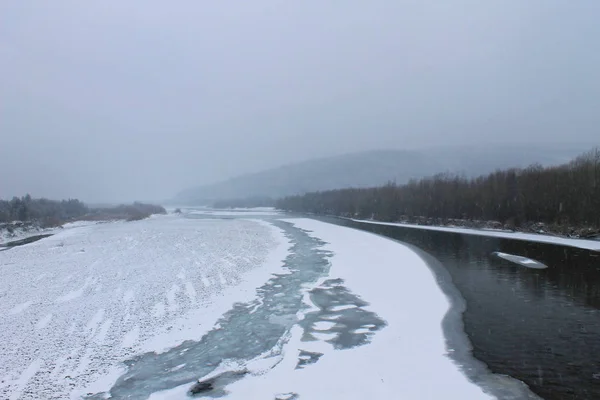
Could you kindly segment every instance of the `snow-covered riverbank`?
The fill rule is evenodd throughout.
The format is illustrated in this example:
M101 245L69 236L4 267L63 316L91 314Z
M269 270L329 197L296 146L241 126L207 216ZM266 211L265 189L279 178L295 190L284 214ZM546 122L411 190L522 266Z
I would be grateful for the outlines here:
M0 267L2 274L0 285L0 399L63 399L90 389L89 385L97 382L95 389L109 385L115 378L123 360L137 353L151 349L159 351L203 334L237 301L245 301L255 296L255 290L280 267L280 260L286 256L288 244L277 229L261 222L239 220L233 221L192 220L170 216L157 216L143 221L110 223L66 229L49 238L0 253Z
M72 227L43 240L0 253L1 282L0 325L0 399L77 399L89 394L103 398L184 399L196 379L216 379L215 388L230 399L266 398L353 399L405 398L410 399L448 398L491 399L495 396L469 380L450 356L442 323L452 304L438 285L431 269L413 249L391 240L361 231L304 218L284 219L284 215L226 214L227 219L187 217L183 215L156 216L146 220Z
M290 341L284 345L284 360L269 372L253 379L241 380L228 387L231 399L266 398L283 398L297 394L299 398L318 399L474 399L489 399L493 398L467 379L447 355L441 323L449 307L449 302L436 284L435 278L423 260L410 249L396 242L364 232L308 219L294 219L288 221L326 242L325 248L333 252L328 279L338 281L370 305L363 307L375 313L386 321L386 327L374 333L369 344L346 350L338 350L329 340L335 333L336 320L316 328L322 331L322 340L312 343L304 342L301 330L292 330ZM315 364L297 370L296 361L301 349L307 348L322 355Z
M600 251L600 240L592 240L569 238L542 234L483 229L477 229L457 227L418 225L399 223L393 223L368 220L363 220L353 219L353 221L365 223L420 229L475 235L520 240L544 243L556 244L573 247L576 247L589 250Z

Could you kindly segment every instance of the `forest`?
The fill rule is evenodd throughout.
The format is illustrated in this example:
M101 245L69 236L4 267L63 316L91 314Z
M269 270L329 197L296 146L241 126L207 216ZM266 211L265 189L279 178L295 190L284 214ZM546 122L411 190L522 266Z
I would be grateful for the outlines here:
M217 209L238 208L244 208L267 207L275 207L275 200L269 197L257 197L250 197L234 199L224 199L213 202L212 207Z
M21 197L13 197L10 201L0 200L0 222L23 221L41 221L46 225L51 225L55 223L80 217L87 214L89 210L87 206L79 200L73 199L59 201L42 198L38 199L34 199L29 195Z
M484 176L469 178L455 174L445 173L399 185L392 182L380 187L364 188L353 188L316 192L282 198L275 203L277 208L287 211L386 221L413 221L417 218L436 219L438 224L450 219L492 221L510 227L518 227L533 223L541 223L565 227L590 227L596 229L600 227L600 149L596 148L563 165L546 167L536 164L523 169L500 170Z
M77 199L71 199L58 201L41 198L33 198L29 195L19 197L13 197L10 201L0 200L0 223L6 223L15 221L26 222L35 222L44 227L56 226L68 221L85 219L86 220L107 220L116 219L137 220L145 218L153 214L165 214L166 210L161 206L136 202L132 204L97 208L89 207Z

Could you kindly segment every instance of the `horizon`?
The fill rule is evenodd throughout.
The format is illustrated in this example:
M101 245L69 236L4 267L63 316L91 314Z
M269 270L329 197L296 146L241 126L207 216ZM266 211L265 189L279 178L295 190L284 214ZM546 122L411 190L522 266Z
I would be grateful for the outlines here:
M453 149L468 150L491 150L490 146L477 144L470 146L433 146L411 149L374 149L348 153L336 154L329 156L296 161L260 170L232 176L220 180L182 189L169 198L159 199L139 199L109 200L101 201L89 200L75 196L63 198L54 198L43 195L39 196L28 192L21 194L13 194L7 197L0 198L0 200L9 201L15 197L20 198L29 195L35 199L45 199L58 201L72 199L81 201L88 206L94 208L111 207L138 202L156 204L166 204L170 207L177 203L173 201L180 193L198 188L214 186L236 180L263 174L291 167L301 166L314 161L325 161L345 158L355 156L378 153L391 153L402 152L422 154L428 151L437 151ZM577 157L598 148L600 145L592 143L566 142L552 145L558 147L565 146L578 149L576 154L563 161L558 161L554 163L541 163L544 167L562 165L573 160ZM518 143L504 143L494 146L508 149L515 147L522 148L527 147ZM503 170L510 168L524 168L541 162L534 160L524 165L505 166L499 168ZM465 171L453 170L439 171L439 173L461 174ZM486 172L480 175L476 174L472 176L486 176L490 172ZM430 177L432 175L426 175L419 179Z

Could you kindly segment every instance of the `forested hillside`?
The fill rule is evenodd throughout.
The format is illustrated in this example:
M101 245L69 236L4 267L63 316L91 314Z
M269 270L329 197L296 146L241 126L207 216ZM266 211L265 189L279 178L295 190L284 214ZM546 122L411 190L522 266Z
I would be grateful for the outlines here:
M568 164L551 167L536 165L523 169L500 170L487 175L469 179L459 175L441 174L426 179L414 180L404 185L389 184L384 186L362 189L344 189L309 193L305 195L285 197L277 202L277 207L283 210L359 218L370 218L383 221L395 221L417 217L444 219L462 219L496 221L517 227L533 221L564 226L580 226L600 227L600 148L595 149L580 156Z
M250 205L256 204L252 199L277 198L292 195L299 195L309 192L348 188L365 188L382 185L391 180L402 185L413 179L419 179L444 171L463 173L469 178L488 173L500 168L521 167L537 162L545 166L563 164L592 146L577 144L564 145L536 144L528 146L518 145L441 147L418 150L390 150L368 151L300 162L251 174L247 174L209 185L201 186L182 191L171 202L177 205L214 205L216 201L227 201L234 200Z

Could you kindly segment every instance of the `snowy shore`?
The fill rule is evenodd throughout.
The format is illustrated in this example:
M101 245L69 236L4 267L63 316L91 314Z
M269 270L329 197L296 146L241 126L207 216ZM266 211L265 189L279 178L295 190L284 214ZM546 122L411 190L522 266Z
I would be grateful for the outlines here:
M449 302L436 284L435 278L423 260L410 249L396 242L367 233L309 219L291 219L291 223L328 243L325 248L333 252L329 279L342 279L346 287L356 293L369 304L368 308L386 321L387 326L374 335L371 343L351 350L337 350L325 341L314 349L324 353L319 362L306 369L295 370L293 360L297 355L298 347L306 347L298 331L293 333L286 349L289 359L267 374L253 380L242 380L231 386L231 399L258 398L270 398L276 393L298 393L300 398L319 399L389 399L393 398L418 399L490 399L494 397L483 392L481 388L468 381L448 356L441 324L449 306Z
M481 387L470 381L450 357L441 323L450 307L450 302L437 285L435 276L418 254L402 244L369 233L309 219L288 219L293 226L307 231L309 235L324 241L323 249L331 252L330 267L327 276L304 288L304 300L306 308L297 313L298 322L273 350L251 360L223 365L208 376L201 377L199 387L215 385L226 375L238 374L244 377L226 385L226 398L233 400L260 399L361 399L496 399L494 395L484 392ZM370 325L348 331L355 335L369 335L368 343L354 347L340 347L339 337L350 328L342 325L353 322L344 316L368 312L385 321L385 326L380 328ZM361 304L325 306L317 300L318 293L336 293L357 294ZM179 387L155 393L151 396L151 400L176 400L185 398L193 383L189 383ZM321 315L320 321L310 324L310 335L304 322L314 313Z
M403 223L393 223L368 220L351 219L354 221L364 223L420 229L475 235L502 238L528 241L544 243L557 244L567 246L580 248L589 250L600 251L600 240L594 240L580 239L533 233L527 233L497 230L481 229L477 229L458 227L436 226L407 224Z
M80 399L90 392L100 399L114 392L117 399L131 387L145 387L144 395L134 389L132 398L159 400L185 399L195 380L220 379L219 387L228 399L338 399L436 398L505 399L480 381L472 381L474 367L491 376L479 363L456 364L455 352L468 353L468 346L457 340L451 349L443 323L452 307L452 301L440 287L432 269L413 248L373 234L305 218L282 219L283 215L227 214L228 219L190 218L179 215L156 216L142 221L73 226L43 240L0 253L0 267L4 273L0 286L0 331L2 335L0 343L0 399ZM190 367L193 362L207 363L216 363L208 375ZM148 390L148 381L161 381L158 389ZM498 379L502 385L516 387L510 378Z

